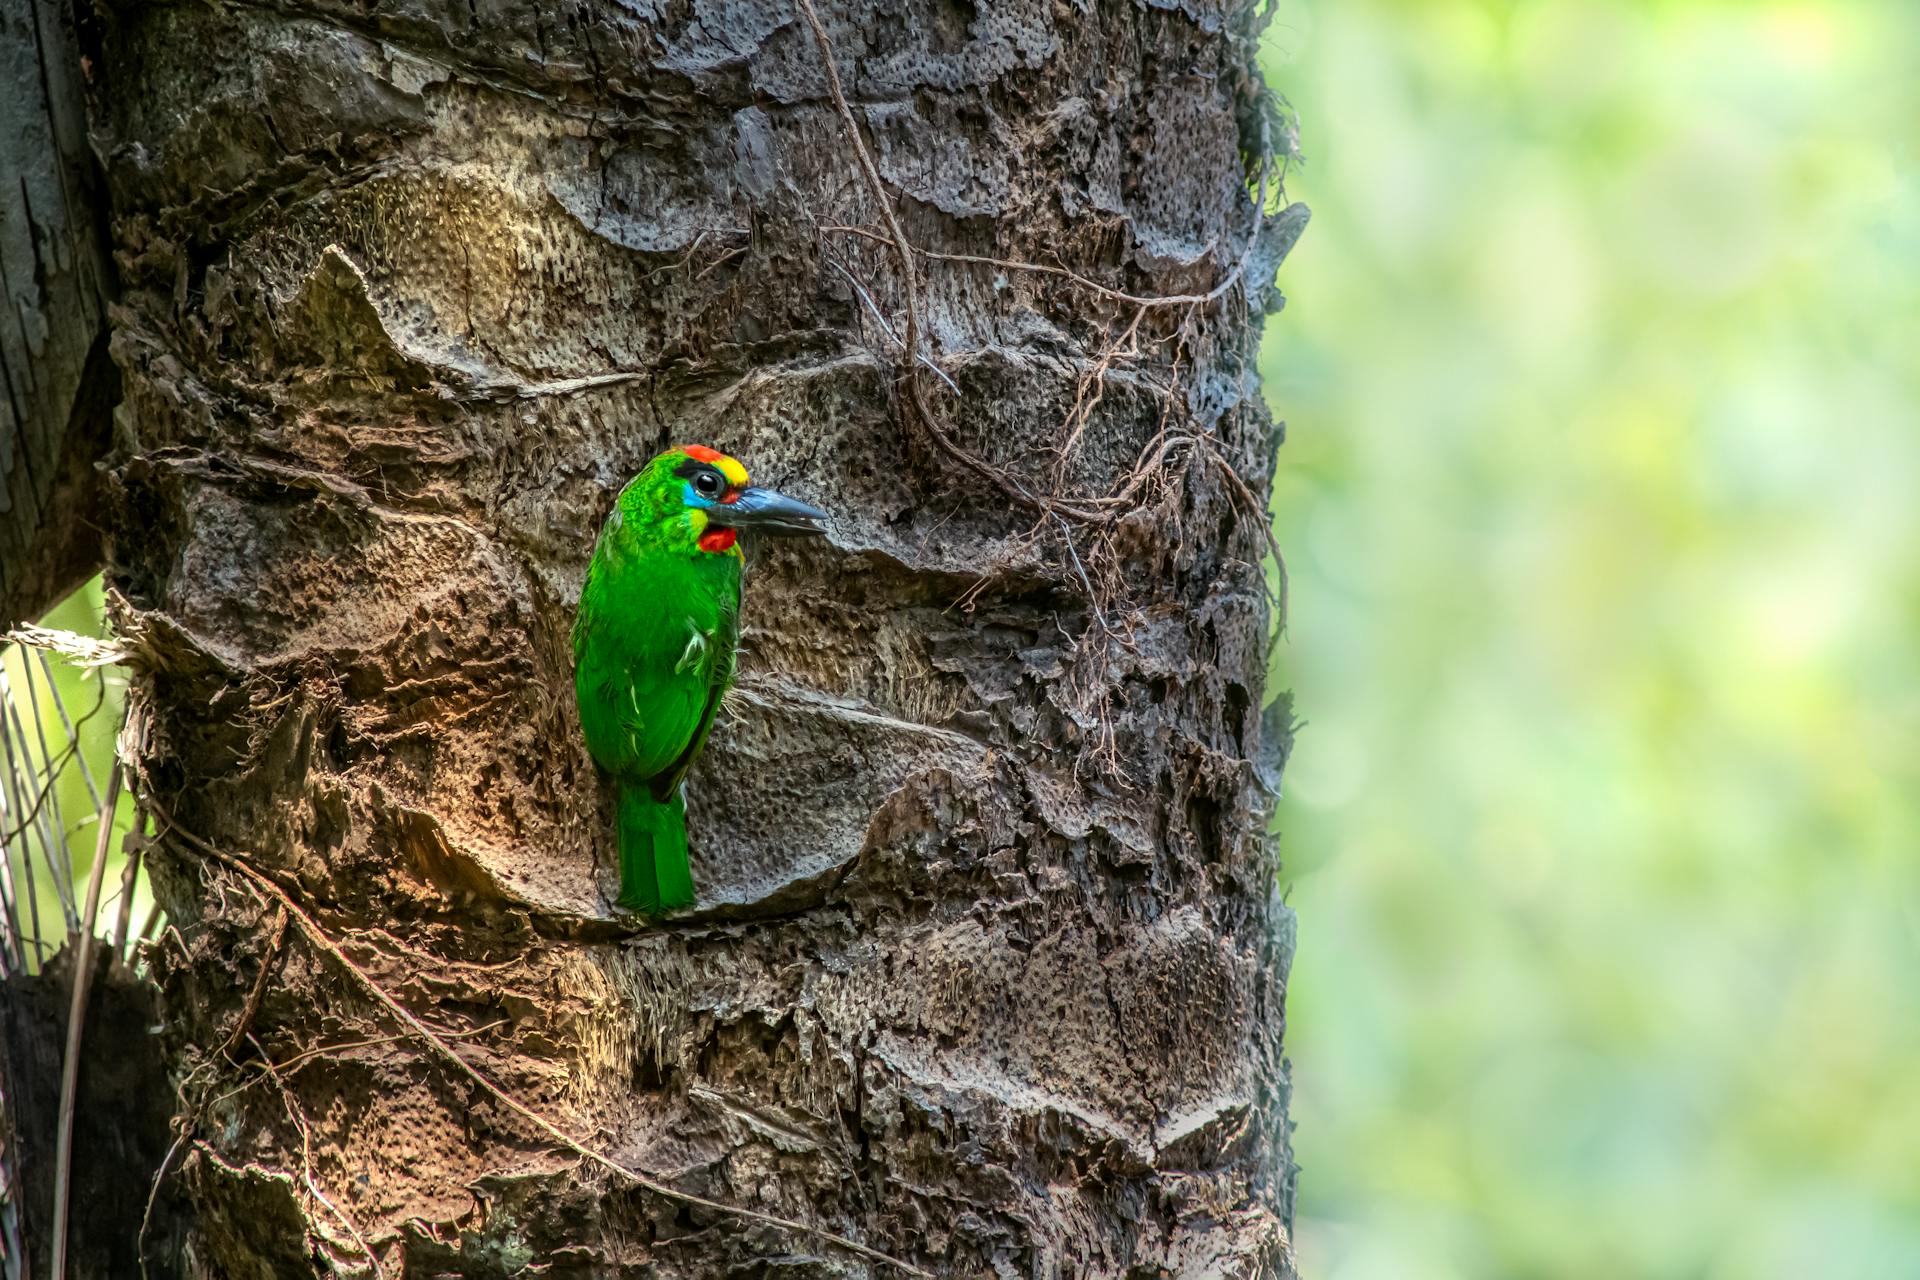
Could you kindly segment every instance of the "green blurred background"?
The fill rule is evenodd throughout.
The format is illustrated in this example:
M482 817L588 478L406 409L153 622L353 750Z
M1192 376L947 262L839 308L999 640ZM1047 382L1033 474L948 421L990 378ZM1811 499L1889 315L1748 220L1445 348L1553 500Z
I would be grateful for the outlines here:
M1599 3L1480 0L1278 0L1264 50L1267 79L1299 111L1304 162L1287 184L1316 218L1280 278L1291 305L1268 325L1267 388L1289 431L1274 505L1292 573L1291 627L1274 668L1302 720L1278 825L1300 940L1289 997L1303 1269L1316 1280L1443 1277L1920 1277L1920 269L1920 3Z
M27 971L36 971L78 925L98 842L98 823L125 698L125 675L118 667L89 666L17 644L0 645L0 847L5 865L0 871L0 903L13 902L20 935L16 942ZM46 627L97 637L105 634L103 585L97 577L41 619ZM132 795L123 792L117 805L99 911L104 931L111 931L121 912L122 841L135 816ZM151 888L141 879L129 904L130 930L145 921L152 908Z

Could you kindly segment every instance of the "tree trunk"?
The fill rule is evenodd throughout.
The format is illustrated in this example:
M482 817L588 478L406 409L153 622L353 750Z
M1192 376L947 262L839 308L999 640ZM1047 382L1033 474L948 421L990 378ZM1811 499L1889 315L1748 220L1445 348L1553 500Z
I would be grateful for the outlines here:
M806 2L536 5L289 2L128 7L111 18L94 84L126 294L112 344L127 396L110 492L111 573L149 727L135 767L163 831L151 864L170 921L155 958L186 1132L176 1171L196 1218L176 1265L192 1275L661 1275L893 1275L846 1240L943 1276L1228 1276L1291 1273L1282 1028L1287 935L1265 823L1282 730L1261 715L1269 636L1264 497L1276 437L1253 368L1271 278L1305 211L1269 212L1279 123L1253 69L1255 17L1188 0L1087 8L908 0L835 7L814 30ZM672 442L709 442L836 517L823 543L750 547L741 684L688 786L698 909L645 927L615 909L610 797L583 750L572 701L567 630L595 532L622 480Z
M80 32L72 9L57 0L0 0L0 303L0 518L0 632L38 617L98 569L99 527L85 516L97 507L95 463L106 447L115 380L106 345L107 309L113 286L97 167L87 144Z

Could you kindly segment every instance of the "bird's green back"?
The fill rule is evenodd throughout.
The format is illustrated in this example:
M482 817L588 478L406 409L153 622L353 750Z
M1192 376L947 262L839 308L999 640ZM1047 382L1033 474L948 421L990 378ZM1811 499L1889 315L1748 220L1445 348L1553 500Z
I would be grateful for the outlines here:
M735 669L742 560L730 538L724 549L702 547L706 518L682 504L679 479L670 470L674 455L664 455L628 485L602 531L591 560L573 631L576 694L584 737L594 759L612 775L621 792L623 843L623 904L646 909L686 904L654 901L630 883L626 829L649 822L679 827L678 786L703 746ZM671 814L632 813L642 797L672 809ZM685 836L677 831L678 878L685 878Z

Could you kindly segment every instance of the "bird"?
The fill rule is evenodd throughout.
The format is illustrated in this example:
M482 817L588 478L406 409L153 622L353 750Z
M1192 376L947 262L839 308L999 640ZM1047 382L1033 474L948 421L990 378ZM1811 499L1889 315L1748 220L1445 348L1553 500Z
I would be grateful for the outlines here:
M821 535L828 513L773 490L753 485L739 460L705 445L680 445L658 455L625 485L600 531L590 560L571 635L578 714L588 752L615 786L620 884L616 905L647 917L694 904L682 782L708 740L717 711L735 676L744 560L737 536L743 532L788 536Z

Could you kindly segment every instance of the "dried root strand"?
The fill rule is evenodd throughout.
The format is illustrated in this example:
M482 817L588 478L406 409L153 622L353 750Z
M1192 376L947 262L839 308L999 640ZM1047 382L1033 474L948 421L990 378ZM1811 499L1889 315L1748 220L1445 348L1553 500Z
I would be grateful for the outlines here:
M910 405L925 434L941 452L987 482L1022 509L1058 524L1072 564L1087 590L1104 634L1110 632L1090 575L1073 542L1069 524L1108 528L1126 515L1137 494L1162 470L1168 451L1177 444L1200 444L1226 478L1234 498L1260 526L1279 569L1281 607L1284 618L1286 573L1280 550L1260 501L1222 453L1218 441L1196 424L1189 433L1169 435L1164 412L1158 440L1133 471L1104 497L1069 497L1057 492L1065 470L1104 393L1106 377L1117 358L1138 358L1140 328L1149 311L1185 307L1189 314L1222 298L1246 278L1264 230L1273 165L1266 124L1262 125L1263 153L1270 158L1260 165L1253 229L1238 260L1217 284L1206 292L1145 297L1104 285L1066 267L980 255L938 252L912 245L900 223L893 200L844 91L831 38L813 0L795 0L819 52L828 93L842 124L857 167L884 224L884 234L859 226L832 224L822 230L863 237L890 247L897 262L905 311L905 338L896 338L867 291L844 266L837 264L888 337L902 346L907 363L902 378ZM1106 341L1091 368L1077 379L1074 402L1062 425L1063 440L1056 452L1053 494L1036 494L1013 475L957 443L927 401L921 364L953 384L937 364L919 350L922 321L916 258L1058 277L1113 303L1133 308L1133 317L1119 336ZM1169 412L1178 391L1179 350L1175 350L1174 381L1166 393Z
M423 1023L353 959L279 884L237 855L219 849L172 821L158 805L149 803L165 826L166 834L243 877L253 888L284 911L310 945L346 972L356 985L400 1025L406 1036L556 1144L630 1184L673 1202L823 1241L862 1258L892 1267L906 1275L932 1280L931 1274L902 1260L822 1228L686 1192L623 1165L565 1132L554 1122L470 1065L446 1038Z

